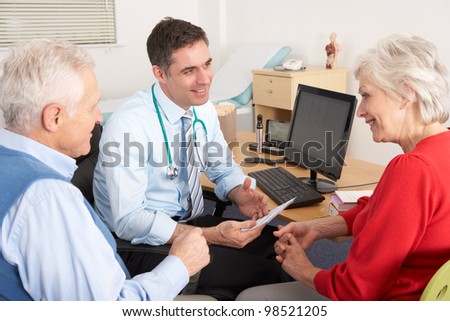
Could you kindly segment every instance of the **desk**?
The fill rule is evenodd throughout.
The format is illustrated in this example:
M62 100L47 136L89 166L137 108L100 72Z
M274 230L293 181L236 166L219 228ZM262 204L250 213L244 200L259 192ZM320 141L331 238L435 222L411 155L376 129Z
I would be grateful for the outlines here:
M364 184L378 181L386 167L350 157L346 157L345 161L346 165L342 171L341 178L337 182L337 186L344 186ZM247 175L249 172L272 167L264 164L251 164L242 162L245 157L257 157L258 155L253 151L249 151L247 148L250 143L255 141L255 133L247 132L239 132L237 136L237 141L230 143L230 148L232 149L235 161L243 170ZM279 218L288 221L304 221L323 217L328 215L328 205L331 194L324 194L325 200L318 204L310 206L284 210L278 217ZM310 176L309 170L299 167L295 167L291 164L283 164L276 164L276 166L284 166L293 174L298 177ZM214 184L208 180L206 176L202 175L201 180L202 186L205 190L214 191ZM356 190L373 189L376 185L370 185L366 186L349 188L349 190ZM269 198L269 210L277 206L274 201ZM263 154L262 157L274 159L281 157L267 154Z

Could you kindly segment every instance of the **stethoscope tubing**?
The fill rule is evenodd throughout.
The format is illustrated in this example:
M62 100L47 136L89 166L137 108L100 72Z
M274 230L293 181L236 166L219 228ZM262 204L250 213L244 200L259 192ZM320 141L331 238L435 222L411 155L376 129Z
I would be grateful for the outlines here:
M161 113L159 109L160 108L158 102L154 93L154 88L155 84L153 84L151 88L152 94L153 103L155 107L157 114L161 130L163 134L166 152L168 157L168 161L167 176L171 181L178 176L178 169L173 166L173 161L166 132ZM198 122L202 127L205 132L205 136L206 144L208 143L207 135L207 131L205 123L200 119L198 119L196 112L194 108L192 108L194 117L192 125L193 131L193 139L196 143L197 137L195 127ZM200 156L197 148L194 148L196 152L197 157L199 160L204 171L207 167L207 165Z

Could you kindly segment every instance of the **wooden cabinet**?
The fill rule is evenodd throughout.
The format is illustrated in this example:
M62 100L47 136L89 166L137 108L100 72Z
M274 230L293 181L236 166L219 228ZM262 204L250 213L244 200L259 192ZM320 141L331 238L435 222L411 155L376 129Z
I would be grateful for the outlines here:
M292 110L294 105L297 89L299 84L303 84L322 88L340 92L346 92L347 80L347 69L343 68L329 69L322 67L309 66L306 70L296 71L276 71L268 69L253 70L253 102L255 106L255 118L258 114L262 114L264 119L290 120Z

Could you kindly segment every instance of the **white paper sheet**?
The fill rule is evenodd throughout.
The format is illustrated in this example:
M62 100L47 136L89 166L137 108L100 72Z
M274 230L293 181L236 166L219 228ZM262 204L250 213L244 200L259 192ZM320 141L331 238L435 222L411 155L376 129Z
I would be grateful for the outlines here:
M241 231L247 231L258 227L259 226L264 225L270 222L271 221L295 200L295 198L292 199L280 205L273 209L265 216L257 220L256 223L257 223L253 228L241 229Z

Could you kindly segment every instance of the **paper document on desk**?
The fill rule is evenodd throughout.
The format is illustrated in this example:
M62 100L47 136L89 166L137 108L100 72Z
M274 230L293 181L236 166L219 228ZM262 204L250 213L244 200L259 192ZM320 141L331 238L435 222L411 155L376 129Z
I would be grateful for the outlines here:
M253 229L265 224L269 223L272 220L285 209L291 204L294 202L295 198L292 198L292 199L280 205L273 209L265 216L261 218L256 221L257 224L252 228L241 229L241 231L245 231Z

